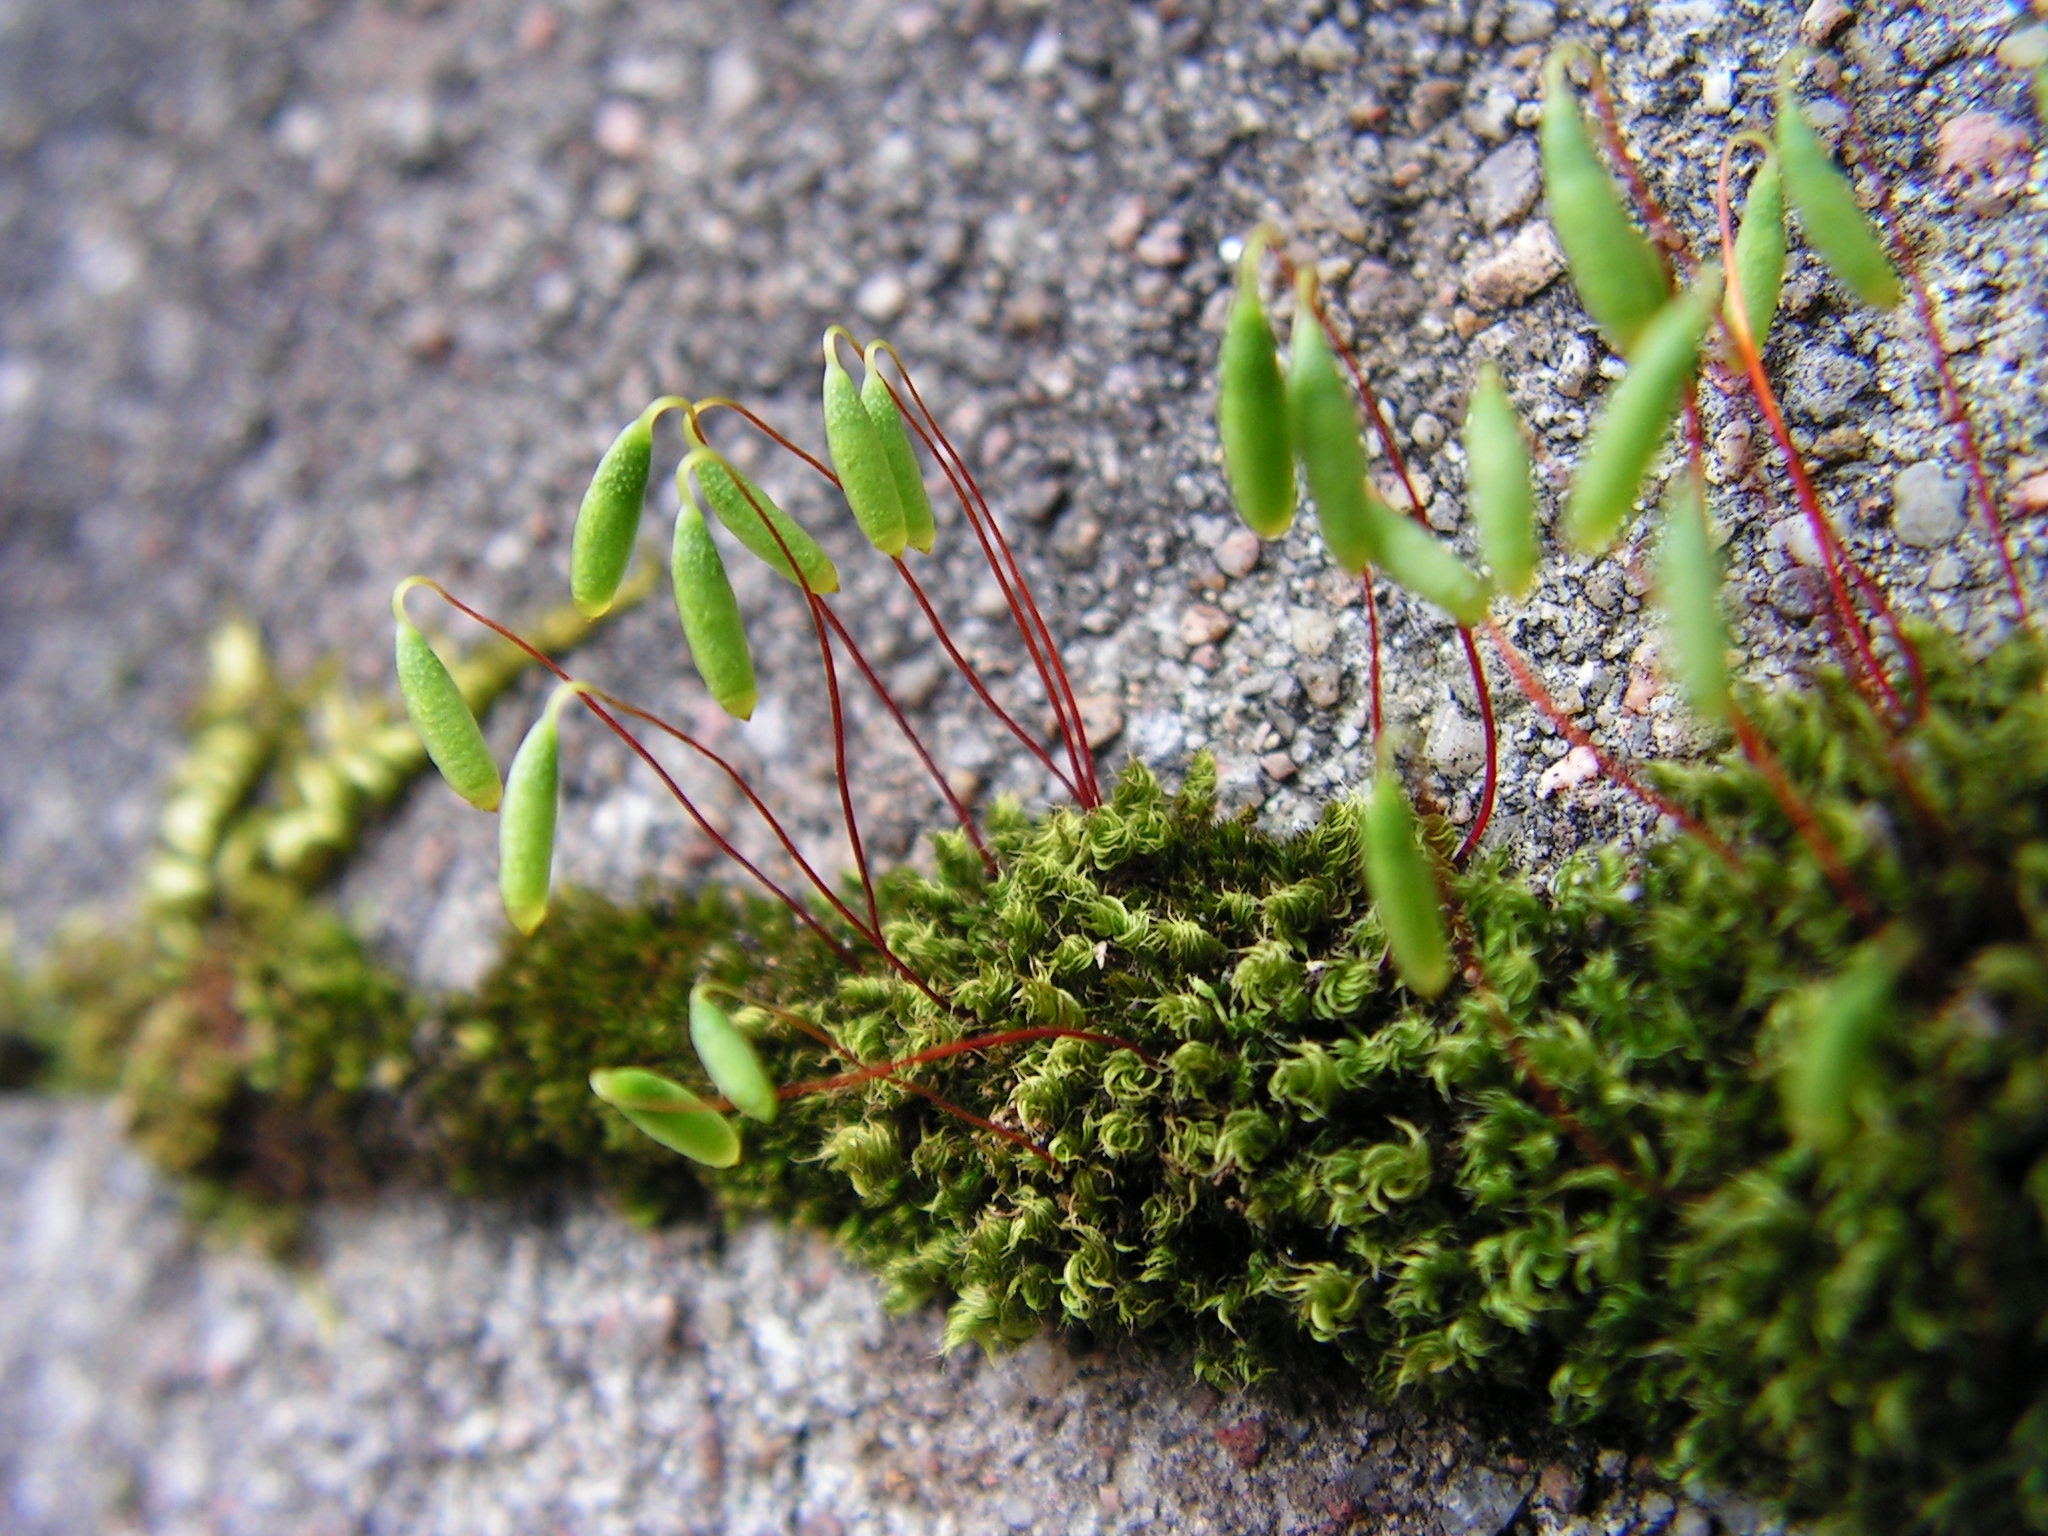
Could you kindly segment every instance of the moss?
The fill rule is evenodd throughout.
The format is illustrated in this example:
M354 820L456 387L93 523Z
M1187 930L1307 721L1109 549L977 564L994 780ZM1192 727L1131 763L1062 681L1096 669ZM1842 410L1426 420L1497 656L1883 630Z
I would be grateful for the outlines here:
M1896 748L1839 681L1749 703L1906 962L1845 1087L1842 1140L1824 1151L1789 1136L1780 1096L1833 982L1870 944L1761 780L1739 756L1663 774L1668 789L1732 845L1732 863L1684 837L1635 859L1592 851L1538 886L1490 857L1451 877L1462 974L1437 1001L1412 998L1394 977L1362 879L1359 810L1341 804L1293 839L1217 814L1206 762L1172 795L1133 766L1101 811L991 816L994 879L956 834L937 838L934 874L893 873L882 885L890 942L943 1003L878 967L853 975L782 910L720 891L635 909L577 896L507 955L476 995L427 1011L334 920L298 896L216 917L180 956L108 940L72 945L35 1006L72 1017L59 1077L117 1088L145 1151L195 1182L195 1210L277 1245L291 1237L293 1202L430 1170L469 1190L559 1176L595 1177L647 1221L697 1205L699 1177L589 1095L593 1067L644 1064L688 1079L687 992L709 977L763 1008L743 1011L782 1082L800 1082L998 1030L1057 1024L1129 1042L1041 1039L955 1055L793 1101L709 1187L729 1209L767 1208L827 1227L878 1270L893 1301L945 1300L948 1342L998 1346L1052 1325L1154 1339L1226 1384L1296 1368L1355 1378L1381 1393L1518 1399L1661 1449L1671 1466L1768 1492L1842 1530L2048 1528L2048 711L2041 644L2018 637L1983 659L1923 634L1931 707Z
M993 817L994 880L956 837L938 838L937 873L885 881L890 941L945 1003L880 970L849 976L779 911L720 893L638 910L579 897L421 1036L421 1064L395 1110L464 1189L569 1172L597 1176L650 1219L694 1203L695 1177L588 1094L591 1068L637 1063L688 1078L687 990L705 976L830 1034L836 1054L775 1012L752 1016L775 1072L794 1083L1000 1029L1054 1023L1123 1038L1130 1049L1064 1038L963 1053L860 1085L797 1098L710 1187L730 1209L769 1208L826 1226L879 1271L894 1301L946 1300L949 1342L1001 1345L1052 1324L1143 1337L1192 1354L1209 1379L1243 1383L1292 1367L1351 1376L1384 1393L1547 1399L1556 1417L1660 1446L1674 1467L1765 1490L1849 1530L2048 1528L2038 1469L2048 1462L2048 967L2048 716L2039 643L2019 638L1979 661L1924 635L1933 703L1894 758L1856 697L1840 685L1752 700L1752 709L1880 911L1876 922L1914 954L1851 1085L1846 1139L1825 1154L1788 1137L1779 1098L1809 1017L1864 941L1757 774L1737 757L1665 775L1669 788L1732 844L1732 865L1688 838L1634 860L1588 853L1538 888L1491 858L1452 878L1464 971L1444 998L1423 1003L1396 982L1361 877L1359 813L1343 804L1292 840L1216 814L1206 764L1173 796L1133 767L1100 812ZM929 1094L1005 1128L1025 1146L936 1106Z

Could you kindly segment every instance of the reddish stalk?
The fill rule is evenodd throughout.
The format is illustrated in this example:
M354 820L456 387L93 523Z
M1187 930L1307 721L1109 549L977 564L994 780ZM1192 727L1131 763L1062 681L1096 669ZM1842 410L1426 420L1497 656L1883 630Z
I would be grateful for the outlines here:
M1134 1052L1149 1066L1157 1066L1157 1059L1133 1043L1108 1034L1059 1026L1037 1026L997 1032L939 1044L887 1062L862 1065L847 1072L777 1088L778 1097L786 1099L846 1087L886 1077L904 1069L978 1051L1048 1039L1073 1039Z
M851 795L844 726L843 707L830 641L823 621L824 603L806 584L806 595L817 636L826 679L833 738L835 775L845 828L873 930L879 935L881 927L878 903Z
M1072 685L1057 646L1002 530L971 472L938 423L898 354L884 342L881 349L893 360L916 411L903 411L903 398L885 375L883 379L905 420L913 427L948 479L1010 609L1052 707L1073 773L1073 780L1084 792L1077 797L1085 810L1101 804L1100 789Z
M990 873L995 871L995 859L968 811L892 696L887 691L851 635L830 607L819 599L819 610L880 702L888 712L939 789L949 807Z
M1495 803L1497 784L1497 726L1491 697L1481 660L1470 629L1460 625L1458 631L1476 687L1484 737L1487 768L1483 780L1481 801L1473 822L1454 857L1453 864L1462 865L1476 848L1488 825Z
M1593 757L1601 775L1696 838L1733 870L1742 866L1731 847L1696 817L1634 776L1600 748L1591 737L1548 693L1526 658L1496 624L1489 622L1484 628L1519 690L1560 734Z
M1673 1197L1667 1188L1637 1171L1597 1137L1564 1102L1561 1094L1537 1071L1497 996L1490 989L1482 995L1482 1006L1508 1060L1525 1082L1547 1117L1590 1161L1615 1173L1628 1187L1648 1197L1669 1202Z
M738 770L723 757L666 719L601 690L592 689L589 693L608 707L660 731L718 767L731 780L770 829L784 851L818 893L847 924L878 949L883 947L880 934L863 923L800 852L790 835Z
M974 667L957 648L926 594L905 561L899 557L893 562L899 574L909 587L940 645L958 672L963 676L982 703L1027 751L1078 801L1081 797L1077 786L1021 724L995 700Z
M1042 647L1038 627L1031 622L1036 608L1027 610L1003 565L996 545L976 506L981 494L956 453L932 420L930 427L914 413L902 411L902 400L884 378L901 413L939 465L974 534L1008 608L1050 704L1071 773L1059 776L1085 809L1101 803L1093 787L1092 757L1078 724L1078 711L1071 714L1054 672L1058 657L1048 634ZM918 399L919 413L928 418L931 414Z
M843 705L821 598L810 584L784 538L744 480L735 474L732 481L773 541L803 593L819 647L827 686L834 749L835 777L845 828L869 916L869 927L883 953L900 966L882 938L879 907L851 795L848 775ZM816 461L786 441L742 407L732 405L735 411L815 466ZM690 405L687 410L693 431L704 440L696 408Z
M1050 1153L1022 1134L969 1111L925 1086L911 1080L891 1075L881 1079L922 1097L947 1113L1009 1141L1056 1168L1057 1163ZM824 1031L792 1011L766 1004L752 1003L786 1021L827 1050L857 1063L851 1052ZM706 1101L714 1108L729 1110L733 1108L729 1101L719 1098Z
M1381 736L1383 724L1379 626L1376 599L1373 590L1371 572L1362 572L1360 578L1369 631L1369 679L1370 697L1369 714L1372 745L1376 746Z
M859 961L823 925L813 913L742 854L710 822L649 750L595 698L578 688L579 700L620 739L654 774L719 851L750 875L763 889L780 901L850 968L859 971ZM514 632L453 596L437 583L423 578L420 583L458 611L513 645L563 683L573 683L573 678L558 664ZM898 970L907 970L879 942L879 935L860 930Z
M1914 254L1899 232L1900 224L1888 182L1875 171L1876 163L1847 103L1843 103L1848 139L1858 161L1868 169L1878 197L1879 221L1913 298L1917 319L1930 347L1937 374L1944 418L1957 434L1974 502L1997 550L2016 619L2023 623L2030 617L2005 528L1990 487L1973 419L1959 389L1929 290Z
M1050 1152L1020 1132L1012 1130L966 1109L925 1086L909 1079L890 1076L883 1080L926 1099L942 1110L965 1122L1001 1137L1041 1160L1049 1167L1057 1169L1058 1163Z
M1876 910L1820 827L1812 810L1800 797L1768 745L1740 709L1731 705L1728 716L1746 758L1764 779L1773 796L1823 870L1838 896L1866 929L1876 927Z
M1597 58L1587 53L1590 64L1589 94L1611 157L1622 178L1630 199L1647 224L1652 242L1685 265L1690 265L1690 249L1684 238L1676 229L1643 178L1624 137L1604 69Z
M1053 766L1048 755L1030 739L1021 726L993 700L952 642L950 636L920 588L916 584L899 556L895 561L899 570L911 583L921 608L948 655L967 677L986 705L995 712L1001 722L1016 735L1060 780L1063 785L1078 799L1082 798L1074 787L1074 781ZM697 409L723 408L733 411L756 430L782 448L799 458L835 488L841 483L831 467L797 445L748 408L726 397L711 397L689 408L694 422ZM906 413L905 417L940 462L942 468L968 512L969 520L979 538L982 534L972 509L967 507L966 496L932 438L914 417ZM1002 571L998 568L996 572L1000 585L1024 636L1035 664L1039 662L1033 634L1028 629L1024 615L1017 607L1016 602ZM1059 701L1050 679L1041 664L1040 674L1054 700L1055 712L1059 715ZM994 557L987 540L982 538L984 555L994 567ZM884 386L889 388L901 411L901 400L884 377ZM1065 717L1061 716L1063 736L1067 723ZM901 360L897 358L898 368L902 368ZM908 375L905 371L905 383L909 383ZM946 451L952 452L949 442ZM1073 718L1078 725L1078 714ZM891 348L890 356L896 357ZM920 410L924 409L920 399Z
M817 600L825 620L839 636L856 665L933 780L991 872L995 862L977 826L900 708L865 658L863 651L821 596L810 591L783 538L742 485L741 490L770 533L809 597ZM836 487L840 484L834 472L783 437L752 412L723 398L704 402L708 405L721 405L732 410L785 449L803 459Z
M785 451L799 459L837 488L840 481L830 466L796 444L746 406L726 397L715 395L686 407L694 429L698 431L700 441L704 440L701 430L695 427L699 413L723 407L737 415L756 431Z
M1419 492L1396 438L1355 354L1338 334L1320 303L1315 317L1335 355L1343 360L1366 414L1403 489L1411 518L1428 528L1428 521ZM1498 785L1497 733L1489 688L1480 656L1467 627L1458 626L1481 714L1486 744L1486 758L1479 813L1453 860L1461 865L1474 849L1491 816ZM1366 596L1372 654L1374 740L1378 739L1380 724L1378 619L1367 577ZM1276 252L1284 274L1291 280L1292 266Z
M1919 656L1873 581L1848 556L1821 505L1802 456L1793 443L1765 371L1738 283L1730 282L1726 291L1726 326L1752 393L1790 478L1804 518L1822 556L1833 606L1853 650L1843 651L1843 663L1861 692L1874 685L1895 719L1909 716L1874 654L1866 629L1851 603L1842 573L1846 566L1892 636L1915 683L1916 711L1924 709L1925 697ZM1734 271L1734 233L1729 188L1733 144L1724 150L1717 178L1716 208L1723 259L1727 270Z
M1462 957L1466 980L1474 989L1475 1000L1516 1072L1527 1084L1547 1118L1592 1162L1613 1171L1630 1188L1652 1198L1670 1201L1671 1193L1660 1183L1636 1171L1585 1125L1531 1060L1499 994L1487 981L1485 965L1468 926L1461 921L1456 928L1456 943Z

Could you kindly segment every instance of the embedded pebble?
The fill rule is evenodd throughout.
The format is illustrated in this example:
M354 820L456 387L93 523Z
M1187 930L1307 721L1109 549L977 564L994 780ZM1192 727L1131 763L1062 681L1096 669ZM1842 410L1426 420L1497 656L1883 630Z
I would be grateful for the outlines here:
M602 104L596 115L593 127L593 138L599 148L609 155L619 159L634 159L644 151L647 134L647 122L644 110L632 102L613 99Z
M1184 226L1178 220L1162 220L1145 233L1133 246L1133 255L1144 265L1155 268L1169 268L1183 265L1188 255Z
M1297 608L1290 613L1290 637L1295 651L1305 656L1320 656L1327 653L1336 639L1338 628L1336 619L1322 610Z
M1053 550L1067 566L1077 569L1085 569L1093 562L1104 531L1102 523L1092 515L1077 511L1067 515L1056 525L1052 540Z
M1936 548L1951 542L1963 528L1964 481L1937 462L1925 461L1914 464L1899 472L1894 483L1893 529L1901 543L1917 548Z
M2031 474L2012 489L2010 500L2011 509L2016 515L2027 516L2048 512L2048 471Z
M1703 110L1719 115L1726 115L1733 108L1735 88L1735 70L1732 62L1720 61L1705 67L1701 77L1700 103Z
M1781 551L1794 563L1809 568L1819 568L1824 564L1818 543L1811 528L1804 516L1793 515L1782 518L1772 524L1766 536L1767 544Z
M2033 155L2032 139L2026 130L1992 112L1967 112L1944 121L1937 136L1936 168L1952 195L1969 211L1983 217L2000 211L2024 189Z
M1326 20L1317 26L1300 45L1299 56L1302 63L1311 70L1327 73L1339 70L1353 63L1358 57L1357 46L1343 27L1333 20Z
M1474 218L1490 233L1522 217L1533 207L1540 192L1540 173L1537 146L1531 138L1521 137L1506 143L1482 160L1467 179L1467 201Z
M1501 24L1500 35L1503 41L1515 45L1546 41L1552 34L1556 23L1556 7L1552 0L1515 0L1509 6Z
M1097 751L1116 739L1124 730L1124 717L1120 700L1115 695L1106 693L1081 694L1076 701L1082 727L1089 745Z
M1241 579L1249 575L1257 566L1261 551L1261 540L1248 529L1240 529L1227 536L1214 552L1215 563L1224 574L1233 579Z
M1493 309L1521 303L1539 293L1565 271L1565 257L1548 222L1538 220L1525 225L1503 248L1474 262L1466 271L1464 287L1470 302L1482 309Z
M1485 755L1485 737L1481 725L1465 716L1453 703L1445 701L1432 718L1424 744L1424 753L1434 768L1448 775L1461 775L1475 771L1483 764Z
M1296 676L1309 700L1319 708L1327 709L1336 706L1341 698L1342 670L1334 663L1310 660L1297 667Z
M1439 1530L1446 1536L1496 1536L1518 1516L1527 1498L1527 1479L1511 1479L1482 1465L1468 1468L1444 1490L1438 1513Z
M1808 47L1821 47L1828 43L1836 33L1854 19L1853 8L1844 0L1813 0L1802 15L1799 27L1800 38Z
M1153 710L1134 713L1126 725L1125 742L1134 757L1154 768L1167 767L1181 756L1186 744L1186 724L1177 712Z
M1600 773L1598 760L1588 747L1574 747L1539 775L1536 787L1537 799L1545 800L1561 791L1575 788L1597 778Z
M900 317L910 298L909 287L902 277L894 273L878 273L864 281L854 295L854 305L863 316L878 324L888 324Z
M1192 648L1212 644L1220 641L1229 634L1235 623L1230 615L1211 604L1195 603L1183 611L1178 622L1177 633L1183 644Z

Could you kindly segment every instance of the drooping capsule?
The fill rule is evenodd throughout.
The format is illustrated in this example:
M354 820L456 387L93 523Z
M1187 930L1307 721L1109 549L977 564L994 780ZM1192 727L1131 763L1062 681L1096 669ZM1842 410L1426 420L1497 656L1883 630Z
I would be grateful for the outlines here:
M741 612L722 559L701 511L690 491L687 476L679 473L677 481L680 503L671 551L671 571L675 602L693 664L714 701L728 714L743 721L751 716L757 699L756 677Z
M476 719L444 663L403 611L403 597L422 578L407 578L393 593L393 609L396 622L396 668L401 695L408 715L431 759L451 789L482 811L496 810L503 792L499 775Z
M1219 360L1216 417L1226 476L1236 508L1246 525L1262 539L1278 538L1290 525L1297 509L1297 491L1286 389L1278 363L1277 350L1260 294L1257 268L1268 238L1262 229L1247 239L1240 261L1236 292L1226 322Z
M558 716L563 705L577 693L573 686L558 687L519 746L507 775L500 815L500 886L502 902L509 919L525 935L537 931L548 910L559 791Z
M895 483L903 513L907 545L927 554L934 544L936 529L933 511L910 434L896 400L877 365L885 354L885 343L871 341L864 355L865 374L859 398L874 426Z
M1838 1149L1854 1130L1853 1098L1868 1072L1871 1054L1892 1011L1898 982L1917 950L1910 933L1891 927L1859 946L1834 976L1789 998L1798 1026L1780 1071L1780 1091L1787 1127L1798 1144L1823 1152Z
M1567 54L1562 50L1551 53L1543 68L1543 100L1539 142L1547 208L1581 302L1615 351L1631 356L1645 329L1671 295L1667 265L1632 217L1622 190L1598 154L1582 112L1565 76Z
M589 1080L593 1093L657 1143L708 1167L727 1168L736 1165L742 1152L739 1138L729 1121L684 1087L659 1074L643 1068L627 1067L592 1071Z
M1670 666L1696 713L1709 721L1726 719L1730 703L1730 677L1727 656L1728 635L1719 604L1721 569L1706 522L1703 484L1695 473L1679 476L1665 509L1657 567L1657 594L1665 615Z
M822 595L840 590L836 567L820 546L768 494L714 451L707 448L685 419L684 432L688 453L677 475L693 474L712 513L744 547L784 579Z
M1292 327L1286 397L1291 440L1305 472L1321 532L1334 560L1344 569L1356 575L1371 565L1375 551L1374 502L1384 505L1367 484L1364 448L1353 400L1342 380L1318 320L1314 271L1304 268L1297 277L1295 314Z
M1877 231L1858 204L1848 180L1834 164L1794 94L1789 80L1781 81L1776 122L1776 138L1786 196L1799 217L1804 236L1831 272L1865 304L1880 309L1896 307L1902 296L1899 281Z
M597 618L611 607L635 546L651 466L652 438L650 417L644 415L623 429L602 457L584 495L574 525L570 561L571 597L579 611L589 618Z
M1443 609L1458 624L1471 629L1486 621L1491 593L1488 584L1427 527L1380 502L1370 510L1376 524L1374 561L1384 574L1406 590Z
M823 415L828 450L844 495L863 534L878 551L891 559L901 554L907 542L907 527L895 479L879 434L837 352L838 328L827 332L824 343Z
M692 1044L701 1064L721 1093L742 1113L757 1121L770 1124L775 1118L779 1105L774 1085L751 1042L701 984L692 989L689 1002L689 1027Z
M1467 492L1483 555L1496 584L1515 598L1525 596L1533 582L1538 560L1535 508L1528 452L1518 418L1494 364L1484 363L1468 404L1463 439L1467 460Z
M1563 528L1567 542L1583 553L1600 553L1613 544L1630 516L1644 480L1674 420L1685 385L1694 375L1701 338L1710 315L1720 305L1722 284L1718 267L1708 266L1685 294L1671 302L1644 333L1626 378L1614 389L1589 435L1588 444L1575 470L1564 511Z
M1776 151L1767 151L1749 183L1743 202L1734 243L1734 280L1730 288L1731 298L1738 290L1754 347L1761 352L1780 300L1786 256L1783 185Z
M1395 970L1409 990L1425 998L1437 996L1449 982L1452 966L1440 894L1405 790L1395 773L1380 771L1365 810L1365 861L1368 888L1380 912Z

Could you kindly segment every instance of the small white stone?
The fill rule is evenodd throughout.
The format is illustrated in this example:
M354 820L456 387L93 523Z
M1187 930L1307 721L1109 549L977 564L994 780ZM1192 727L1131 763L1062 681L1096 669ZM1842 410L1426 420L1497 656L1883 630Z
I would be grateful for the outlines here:
M1539 777L1536 792L1539 799L1547 799L1561 790L1573 789L1598 777L1600 771L1597 759L1588 747L1574 747L1562 758L1545 770Z

